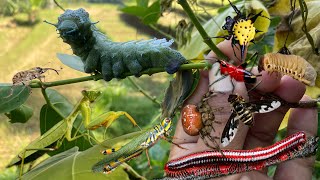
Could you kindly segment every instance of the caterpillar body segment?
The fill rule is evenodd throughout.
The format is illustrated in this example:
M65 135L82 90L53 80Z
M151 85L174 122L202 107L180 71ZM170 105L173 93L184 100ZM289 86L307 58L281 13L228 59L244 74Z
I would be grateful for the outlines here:
M281 73L283 75L287 75L305 84L310 86L314 86L317 74L315 70L312 65L308 63L305 59L299 56L295 55L288 55L277 53L266 53L261 59L259 65L259 70L264 70L270 73L277 72Z
M59 16L57 24L48 23L55 26L64 42L70 45L74 54L80 57L84 64L84 71L87 73L102 73L104 79L108 81L114 78L124 78L126 77L125 73L129 72L139 77L142 71L151 68L164 68L167 73L172 74L176 72L182 64L187 63L187 60L177 51L170 48L174 40L159 39L143 40L124 42L113 42L110 40L95 27L94 23L90 21L88 12L81 8L76 10L66 10L63 14Z

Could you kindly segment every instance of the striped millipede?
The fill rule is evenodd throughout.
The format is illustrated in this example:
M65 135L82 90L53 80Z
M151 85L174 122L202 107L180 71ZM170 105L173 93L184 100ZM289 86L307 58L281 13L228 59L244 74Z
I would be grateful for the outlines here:
M315 81L317 74L315 70L312 65L308 63L305 59L299 56L295 55L289 55L278 53L267 53L262 57L260 61L259 68L260 70L264 70L270 73L274 72L278 72L282 74L283 75L287 75L305 84L310 86L314 86L315 85Z
M317 147L318 137L313 137L306 139L306 136L304 132L298 132L268 147L250 150L223 150L223 155L218 151L209 151L194 153L168 162L165 166L166 177L162 179L204 179L217 177L250 171L255 170L259 170L268 166L272 165L295 158L310 156L316 152Z

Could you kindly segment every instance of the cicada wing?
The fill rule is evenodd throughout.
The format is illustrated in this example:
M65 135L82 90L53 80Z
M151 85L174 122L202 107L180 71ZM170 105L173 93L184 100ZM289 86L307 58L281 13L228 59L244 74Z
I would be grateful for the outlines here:
M222 133L221 138L221 143L222 147L224 147L228 145L234 138L237 132L239 124L239 117L235 111L233 110L231 115Z

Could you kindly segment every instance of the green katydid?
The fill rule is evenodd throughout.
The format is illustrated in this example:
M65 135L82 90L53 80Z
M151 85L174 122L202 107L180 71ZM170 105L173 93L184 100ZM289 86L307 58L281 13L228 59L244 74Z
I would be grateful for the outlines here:
M77 135L77 132L72 136L73 123L79 114L81 113L82 115L84 127L89 130L93 130L99 127L105 126L106 128L110 126L112 122L121 116L124 115L131 121L134 126L137 126L137 124L133 118L126 112L122 111L116 111L118 112L111 111L103 114L92 120L91 119L91 111L90 104L96 100L102 93L99 91L89 91L83 90L82 93L83 97L81 99L76 105L70 114L65 118L61 121L56 124L49 130L44 134L32 142L17 155L7 166L8 167L21 164L20 171L20 176L21 176L23 165L25 161L31 161L38 157L40 152L38 151L50 151L54 150L60 147L64 138L68 140L68 141L72 141L80 137L87 136L89 139L92 138L88 133Z

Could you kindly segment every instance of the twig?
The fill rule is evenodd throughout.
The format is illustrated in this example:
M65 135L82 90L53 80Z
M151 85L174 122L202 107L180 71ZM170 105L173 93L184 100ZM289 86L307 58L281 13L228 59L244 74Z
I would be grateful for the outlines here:
M54 1L54 2L58 7L64 11L66 10L55 0Z
M134 87L145 96L153 102L158 105L161 106L161 102L160 102L155 98L157 97L153 97L150 95L142 88L130 77L126 78L131 82Z
M52 104L49 98L45 88L41 88L41 93L42 91L43 97L44 97L46 102L47 102L47 105L53 109L61 118L65 118L65 116Z
M218 57L219 58L224 59L228 59L228 58L225 54L221 52L213 42L204 29L195 15L192 10L187 1L188 0L178 0L178 4L180 4L189 17L190 19L193 23L199 32L202 37L204 41L210 48Z
M47 87L51 87L63 85L76 83L93 80L99 80L103 78L104 77L100 74L96 74L98 75L94 75L77 78L63 80L50 82L42 82L41 84L37 83L31 83L30 86L32 88L42 88L42 86ZM189 64L185 64L180 67L179 70L202 69L209 69L213 66L211 64L207 63L191 63ZM141 74L146 74L150 75L161 72L165 72L164 68L151 68L141 72ZM134 74L130 73L126 73L123 75L127 76L131 76Z
M142 180L147 180L147 179L136 172L132 167L125 163L123 163L122 166L127 173L137 179Z

